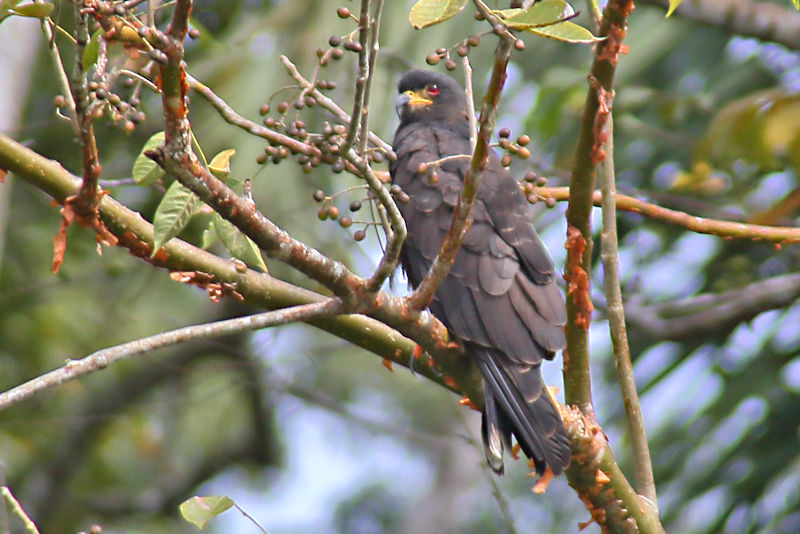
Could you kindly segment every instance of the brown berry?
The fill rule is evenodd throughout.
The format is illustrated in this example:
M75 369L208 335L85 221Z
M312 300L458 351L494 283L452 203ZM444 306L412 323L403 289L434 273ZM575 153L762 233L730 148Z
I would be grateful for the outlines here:
M342 58L344 53L343 49L337 48L336 48L331 51L331 56L334 60L338 60Z
M336 35L331 35L328 42L331 47L337 47L342 44L342 39L340 36Z
M449 58L448 58L445 63L445 68L450 71L451 71L455 70L457 65L455 61Z
M318 219L322 221L326 220L328 217L328 209L327 207L323 207L318 210L317 215Z
M341 227L346 228L350 227L352 224L352 219L349 217L341 217L343 218L339 219L339 223Z
M362 202L359 200L354 200L349 204L349 209L351 212L355 212L360 210L362 206Z
M334 206L330 206L328 209L328 215L330 219L334 220L338 218L339 212L338 208Z
M349 9L346 7L339 7L336 12L338 17L343 19L348 18L349 18L351 14Z
M508 154L504 154L501 159L501 166L506 167L510 166L511 162L511 158Z
M524 134L520 136L519 136L517 140L517 144L521 145L519 146L524 146L528 145L530 141L530 137L528 135Z
M439 55L435 53L430 53L426 58L426 62L427 64L432 66L438 64L440 60L440 56Z
M361 229L354 232L353 237L355 241L362 241L366 236L366 231L362 229Z
M259 109L259 114L262 116L264 116L268 114L270 110L270 108L269 104L263 104Z
M519 51L523 51L525 48L525 44L523 40L518 38L514 43L514 48Z
M499 130L498 134L500 138L508 138L510 135L510 129L504 127Z
M530 156L530 150L524 147L520 147L516 152L518 157L522 159L526 159Z
M277 107L277 111L282 114L286 113L288 110L289 106L288 102L280 102Z
M313 199L318 202L322 202L326 197L324 191L323 191L319 189L315 191L314 192L312 196Z

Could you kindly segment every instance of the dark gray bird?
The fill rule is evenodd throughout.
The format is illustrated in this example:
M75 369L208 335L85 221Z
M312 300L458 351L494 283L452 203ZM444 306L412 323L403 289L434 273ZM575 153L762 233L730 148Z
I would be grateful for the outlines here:
M512 433L540 475L549 467L555 475L561 473L570 461L570 450L563 423L543 383L540 370L542 359L550 359L565 346L563 327L566 321L565 303L555 283L553 262L531 223L530 207L515 181L491 153L471 213L471 226L448 274L435 293L429 309L463 345L483 376L485 394L482 421L482 433L487 462L495 472L503 473L503 447L509 447ZM437 179L430 179L430 173L418 173L421 164L460 154L471 154L465 93L458 83L447 75L425 70L411 70L401 77L396 105L401 120L393 144L398 159L390 165L391 178L409 197L409 202L398 204L409 231L402 249L401 263L412 286L420 284L435 258L451 221L469 165L469 157L448 160L436 168Z

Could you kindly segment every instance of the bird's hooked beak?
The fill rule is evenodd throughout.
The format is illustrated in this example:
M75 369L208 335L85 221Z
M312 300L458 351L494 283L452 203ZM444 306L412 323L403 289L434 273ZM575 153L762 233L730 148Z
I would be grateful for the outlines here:
M427 106L432 104L433 100L421 95L422 91L418 92L407 90L396 97L395 103L396 111L399 117L402 117L403 109L407 106L413 108L419 106Z

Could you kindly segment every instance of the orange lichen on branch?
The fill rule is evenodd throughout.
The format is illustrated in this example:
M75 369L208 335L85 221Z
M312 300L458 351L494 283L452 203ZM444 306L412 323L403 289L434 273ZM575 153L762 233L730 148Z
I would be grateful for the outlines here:
M101 245L114 246L118 243L118 239L106 226L100 218L96 207L87 207L84 202L84 198L78 193L67 198L60 211L62 216L58 231L53 238L54 244L51 271L53 275L57 273L63 261L66 248L66 230L73 222L77 222L83 226L94 229L96 242ZM99 189L95 197L100 198L108 192Z
M593 76L590 80L590 84L596 91L598 104L598 108L594 118L592 130L593 134L593 143L590 155L592 163L596 165L604 161L606 155L603 147L609 139L609 133L606 128L610 111L610 103L613 93L605 90Z
M533 487L531 488L533 493L538 494L543 494L546 490L546 489L554 475L549 466L542 475L538 477ZM538 475L534 472L525 475L532 478Z
M573 303L577 309L576 324L586 330L589 326L593 306L589 293L589 281L587 273L582 267L583 255L586 246L586 242L579 229L574 226L569 226L567 233L567 239L565 245L567 252L567 262L563 277L567 283L567 295L572 298Z
M479 407L473 403L469 397L465 396L463 396L458 402L461 406L466 406L476 411L481 411Z
M170 271L169 275L172 280L181 283L189 284L206 290L211 301L216 303L220 302L223 297L231 297L239 301L243 301L244 297L237 289L235 285L227 282L219 282L215 281L215 277L211 274L198 271Z
M387 368L390 372L394 372L393 366L393 362L387 358L383 358L382 361L382 365Z
M595 473L595 480L598 485L602 485L606 484L611 481L610 477L604 472L600 469L597 469Z

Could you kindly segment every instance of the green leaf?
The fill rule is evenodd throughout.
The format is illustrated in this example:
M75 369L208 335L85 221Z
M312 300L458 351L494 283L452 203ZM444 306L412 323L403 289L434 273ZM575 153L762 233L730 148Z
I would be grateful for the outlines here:
M565 0L544 0L526 9L511 9L494 11L493 13L503 18L506 25L513 29L525 30L532 27L541 27L556 24L576 15L574 10Z
M667 12L665 16L666 17L670 17L671 15L677 7L681 4L682 0L669 0L669 4ZM800 1L800 0L793 0L795 3L796 8L797 6L797 2Z
M208 169L219 179L225 182L230 174L230 158L236 153L235 149L227 149L216 154L208 165Z
M587 29L577 24L567 21L541 27L528 27L523 30L533 34L552 39L570 43L583 44L589 44L601 41L605 38L595 36Z
M468 0L418 0L412 7L409 14L409 21L416 30L442 22L452 17L463 9Z
M145 151L150 151L155 149L164 142L164 132L158 132L152 136L148 140L135 160L133 165L132 172L133 177L138 185L147 185L164 176L165 173L163 169L151 159L144 155Z
M195 496L180 504L179 508L181 515L187 522L191 523L201 530L205 528L210 520L231 508L234 504L233 500L226 496Z
M42 19L50 15L54 9L54 5L50 3L45 3L37 4L32 3L28 4L18 5L10 9L10 12L20 16Z
M225 248L229 251L232 256L241 260L250 266L258 269L263 272L267 272L267 267L256 244L231 223L215 212L212 216L212 222L215 233Z
M792 0L793 5L796 10L800 10L800 0Z
M88 71L96 62L98 58L99 48L99 41L100 37L104 32L103 28L98 28L93 34L83 53L81 61L83 70Z
M175 181L170 186L156 209L153 223L154 231L153 257L160 248L173 237L177 236L186 226L191 218L200 199L193 193L179 182Z

